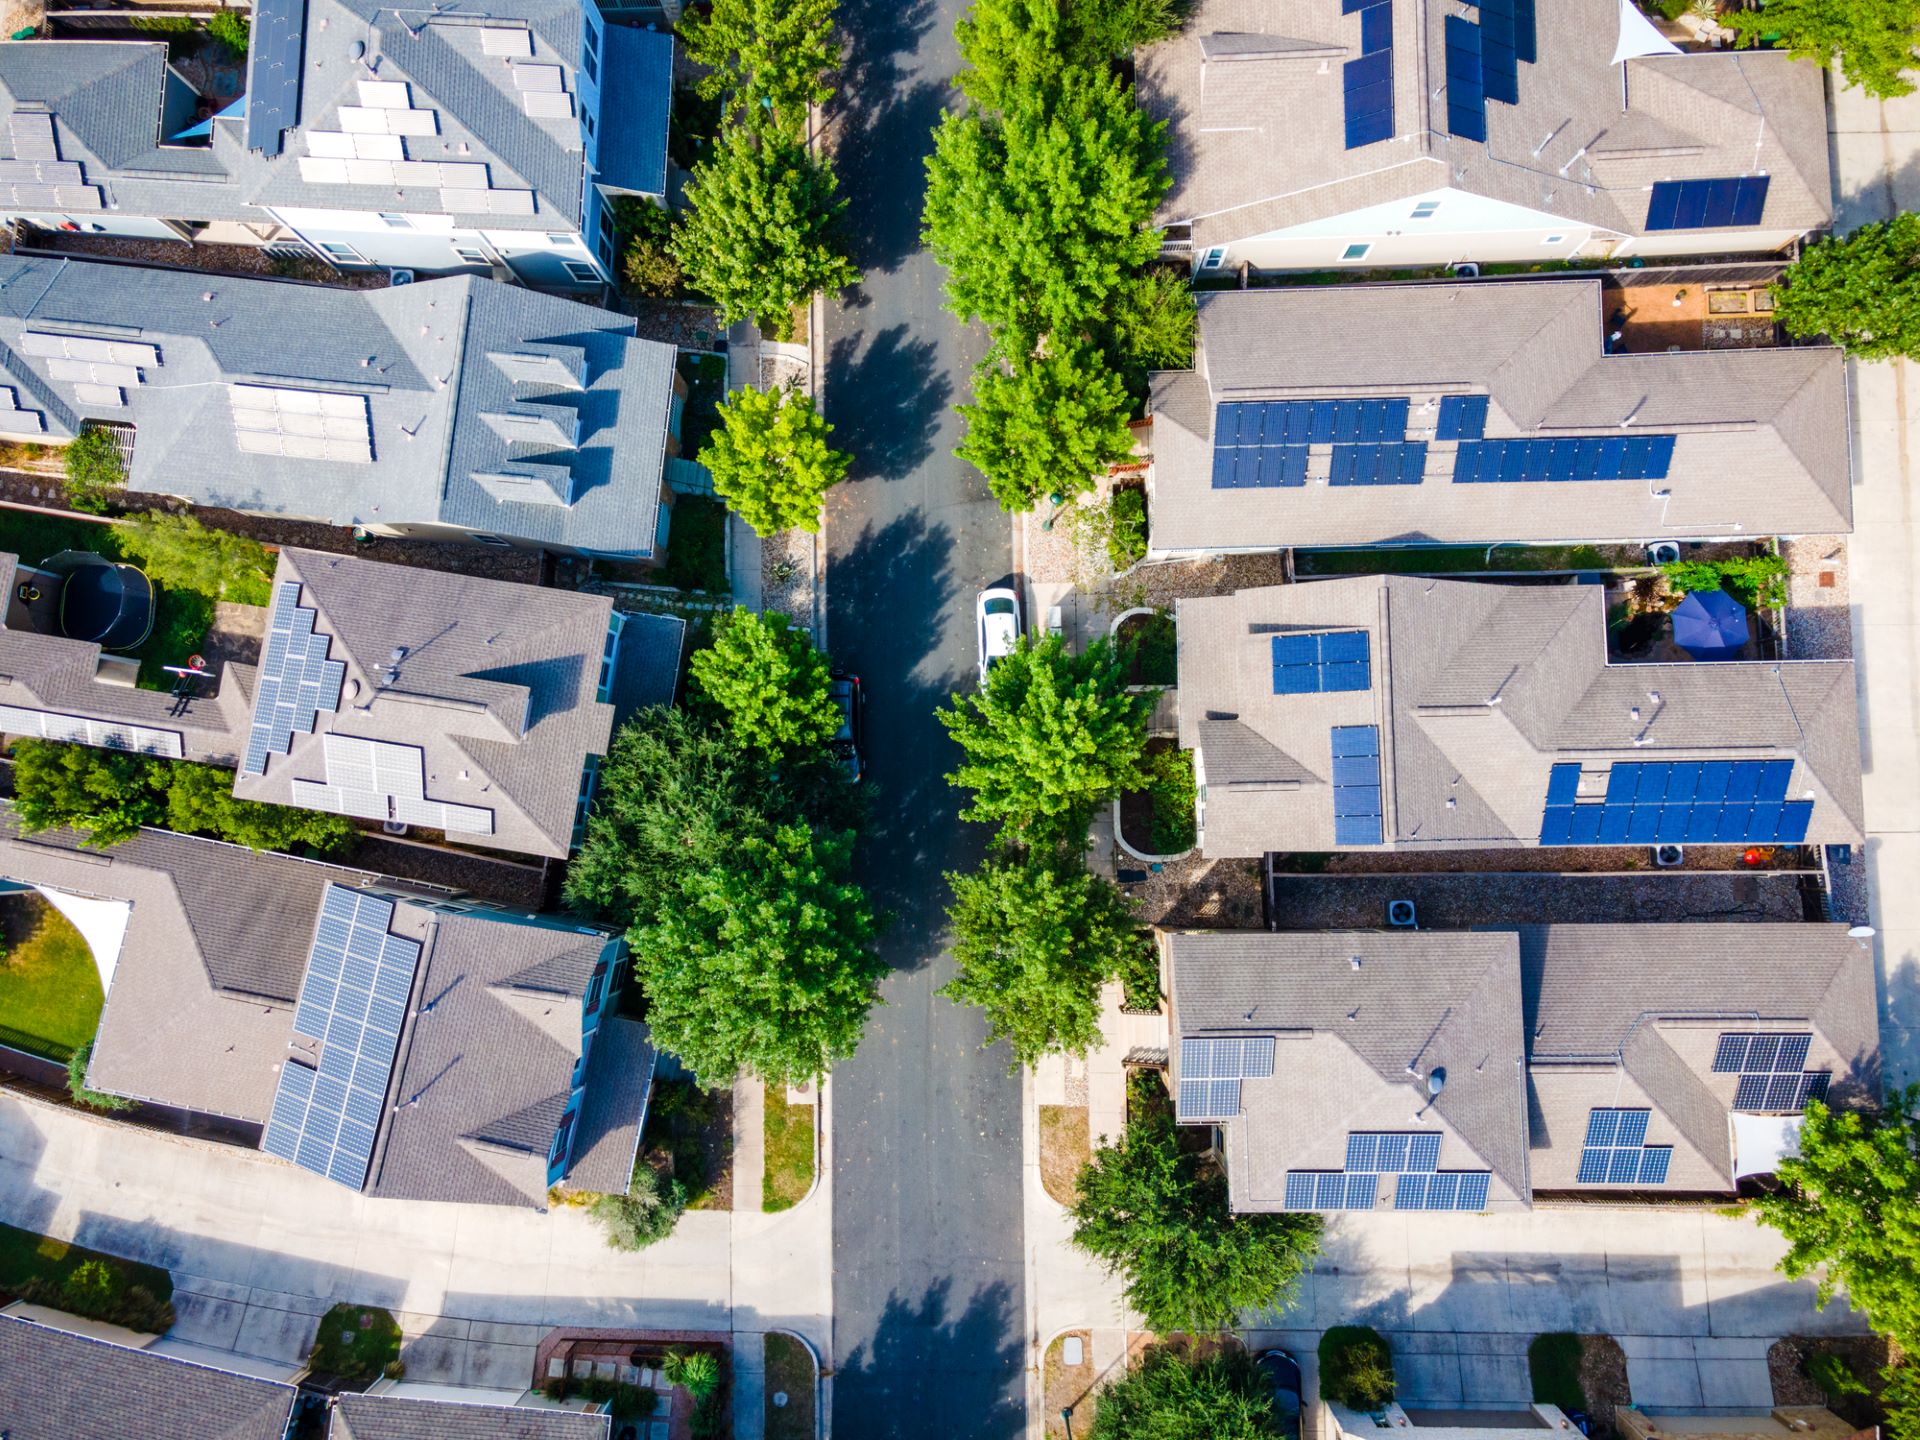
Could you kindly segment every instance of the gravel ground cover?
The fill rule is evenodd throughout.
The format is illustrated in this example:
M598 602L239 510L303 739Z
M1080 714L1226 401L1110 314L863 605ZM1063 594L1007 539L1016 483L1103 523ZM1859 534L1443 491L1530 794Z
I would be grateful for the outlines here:
M1280 929L1291 930L1383 927L1389 900L1413 900L1421 928L1454 929L1483 925L1684 921L1797 922L1805 917L1797 876L1782 874L1651 873L1631 876L1461 875L1336 876L1332 875L1275 876L1273 916Z
M1849 658L1853 657L1847 544L1844 536L1807 536L1781 542L1781 553L1790 566L1787 623L1787 656L1793 659Z

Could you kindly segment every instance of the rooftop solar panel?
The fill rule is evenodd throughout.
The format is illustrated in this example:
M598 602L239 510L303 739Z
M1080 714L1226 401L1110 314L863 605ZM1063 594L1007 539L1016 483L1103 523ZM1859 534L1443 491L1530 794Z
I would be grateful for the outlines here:
M1648 231L1751 226L1761 222L1771 178L1765 175L1657 182L1652 186L1645 226Z
M240 768L243 774L264 774L269 754L288 754L293 733L313 733L319 713L337 711L345 676L345 663L328 659L329 638L314 631L315 611L299 605L300 584L289 581L276 585L260 667L247 747Z
M1485 98L1509 104L1518 104L1519 95L1513 0L1479 0Z
M1460 16L1448 15L1445 19L1445 54L1448 130L1451 135L1484 143L1487 139L1484 80L1480 28Z
M299 124L299 105L305 23L305 0L254 0L246 77L247 107L245 126L246 143L250 149L271 156L282 153L285 131Z
M1287 1210L1313 1210L1317 1187L1316 1176L1311 1172L1289 1171L1285 1178L1284 1204Z
M1336 844L1361 846L1381 844L1384 836L1378 733L1376 726L1344 726L1332 728L1331 750L1335 765L1332 801Z
M1487 1204L1490 1186L1490 1172L1460 1172L1459 1177L1459 1190L1455 1206L1457 1210L1473 1212L1484 1210Z
M1396 1180L1394 1206L1395 1210L1420 1210L1425 1208L1429 1177L1423 1174L1403 1175Z
M1440 402L1436 436L1439 441L1462 440L1477 440L1483 438L1490 405L1489 397L1482 395L1444 396Z

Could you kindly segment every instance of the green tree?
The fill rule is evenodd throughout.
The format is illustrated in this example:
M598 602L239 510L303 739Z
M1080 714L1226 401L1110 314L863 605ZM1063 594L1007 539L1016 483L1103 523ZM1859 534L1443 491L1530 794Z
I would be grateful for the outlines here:
M339 855L352 847L361 835L348 816L238 798L232 793L233 772L218 767L178 761L166 766L166 828L189 834L207 835L257 850L292 852L308 851L320 856Z
M1080 855L1046 853L1024 856L1002 852L972 874L948 874L955 898L949 913L959 974L940 992L956 1002L981 1006L989 1025L989 1042L1006 1039L1018 1065L1032 1064L1051 1050L1083 1055L1100 1041L1100 986L1119 975L1139 949L1138 923L1118 889L1108 880L1088 872Z
M66 478L66 497L72 508L83 513L106 514L113 492L124 486L126 472L118 442L113 432L96 427L85 429L65 447L62 457Z
M671 248L676 218L665 206L637 197L621 197L614 202L622 289L629 295L650 298L674 298L682 293L684 281L683 271Z
M1822 1306L1841 1288L1874 1329L1909 1349L1920 1347L1920 1117L1920 1086L1891 1094L1883 1111L1836 1110L1819 1101L1809 1102L1801 1128L1798 1155L1782 1159L1776 1170L1781 1189L1758 1199L1760 1220L1781 1232L1790 1246L1779 1267L1790 1278L1815 1277Z
M132 515L115 533L125 556L139 562L149 577L161 585L242 604L263 605L269 603L274 564L264 546L251 538L208 528L190 513L146 511Z
M1002 355L1015 360L1033 354L1044 336L1072 342L1120 301L1133 275L1159 252L1159 236L1148 226L1167 183L1162 124L1148 119L1119 78L1094 70L1068 67L1051 86L1013 96L1003 116L974 110L946 115L936 133L923 219L924 238L946 270L949 307L960 317L984 321Z
M1324 1332L1319 1343L1320 1381L1322 1396L1354 1409L1372 1410L1393 1400L1397 1388L1390 1346L1378 1332L1367 1326L1335 1326Z
M755 122L771 118L787 131L799 133L809 104L827 101L834 94L830 80L840 61L840 48L834 32L836 0L716 0L708 17L690 11L677 28L690 58L711 70L699 83L700 93L708 99L727 98L738 114Z
M885 965L871 945L877 926L865 895L849 878L852 834L816 831L802 824L782 824L769 833L740 837L721 861L682 872L652 919L628 932L639 980L649 1001L648 1018L655 1044L678 1057L707 1086L728 1084L743 1070L772 1085L814 1079L855 1050Z
M679 1181L662 1176L642 1159L635 1160L630 1187L626 1194L601 1194L591 1202L589 1213L601 1224L609 1247L620 1251L638 1251L670 1236L687 1207L686 1189Z
M1920 0L1766 0L1763 10L1728 10L1718 18L1737 32L1739 46L1752 46L1773 35L1797 59L1811 60L1825 68L1832 65L1837 57L1846 80L1880 99L1911 94L1915 86L1902 72L1920 65Z
M714 644L695 653L690 666L691 679L701 694L721 711L738 744L773 756L818 746L836 734L841 715L828 693L830 675L826 657L816 650L807 634L778 612L760 614L738 607L715 622Z
M669 1383L684 1389L697 1400L718 1391L721 1381L721 1369L717 1358L711 1351L694 1351L675 1349L668 1351L662 1366L662 1373Z
M1096 70L1142 46L1174 34L1186 17L1187 0L1071 0L1063 6L1060 0L977 0L954 28L965 66L958 80L963 91L981 105L1006 110L1020 96L1046 87L1070 67Z
M1077 50L1091 62L1125 57L1138 48L1170 37L1178 32L1188 15L1188 0L1068 0L1069 27Z
M1803 338L1826 336L1858 359L1920 358L1920 215L1905 211L1884 222L1864 225L1848 236L1832 238L1809 247L1772 288L1778 321L1793 335Z
M770 390L742 388L718 406L719 423L697 458L712 473L715 490L762 538L793 528L817 534L821 504L826 491L846 477L853 457L830 446L827 437L834 428L817 411L811 398L792 387Z
M1182 1148L1165 1094L1155 1076L1140 1076L1130 1090L1128 1127L1118 1143L1101 1146L1079 1175L1078 1198L1071 1208L1074 1244L1123 1278L1126 1298L1154 1331L1214 1332L1232 1326L1241 1310L1285 1308L1318 1251L1321 1217L1307 1214L1231 1214L1226 1177L1209 1158Z
M1144 376L1146 370L1189 369L1194 363L1197 317L1195 298L1186 274L1164 268L1158 268L1132 278L1112 319L1113 349Z
M1101 1389L1089 1434L1090 1440L1278 1440L1283 1433L1275 1418L1271 1382L1246 1351L1233 1347L1194 1361L1165 1346L1149 1350L1141 1364Z
M164 823L166 812L164 763L128 752L23 738L13 748L14 809L27 833L68 826L82 833L87 847L107 848L132 837L143 826Z
M224 46L235 58L246 59L250 46L251 23L248 15L238 10L222 9L217 11L209 18L207 27L210 35Z
M1142 764L1151 698L1126 691L1123 658L1103 639L1076 656L1057 637L1049 636L1036 645L1024 644L991 670L984 691L954 697L938 717L965 754L960 768L948 776L949 782L977 792L962 817L1044 834L1070 834L1097 803L1147 780Z
M686 192L689 211L671 239L671 252L684 268L692 286L714 299L724 321L754 320L773 339L785 341L793 335L793 311L817 292L833 292L859 281L859 272L843 252L836 231L846 202L837 195L832 165L789 136L736 125L725 130L711 158L696 167Z
M999 503L1009 511L1025 510L1048 494L1076 495L1093 489L1097 474L1131 454L1132 437L1127 424L1130 404L1122 379L1091 348L1077 347L1034 360L1017 360L1010 366L989 357L974 374L975 403L958 407L969 428L955 454L981 471Z

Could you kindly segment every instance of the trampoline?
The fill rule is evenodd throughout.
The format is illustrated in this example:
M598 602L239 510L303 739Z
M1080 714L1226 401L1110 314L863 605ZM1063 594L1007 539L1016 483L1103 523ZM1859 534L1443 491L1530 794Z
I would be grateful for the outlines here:
M60 631L70 639L96 643L106 650L127 650L142 644L152 632L156 605L155 589L146 575L135 566L113 562L82 552L65 552L47 563L45 568L64 575L59 602Z

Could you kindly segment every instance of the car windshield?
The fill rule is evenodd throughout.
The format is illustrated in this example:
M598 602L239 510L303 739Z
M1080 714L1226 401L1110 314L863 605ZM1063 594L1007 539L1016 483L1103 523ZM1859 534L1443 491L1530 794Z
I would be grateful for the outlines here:
M990 598L985 602L984 610L987 615L1010 615L1014 613L1015 609L1014 603L1009 599L1003 598Z

